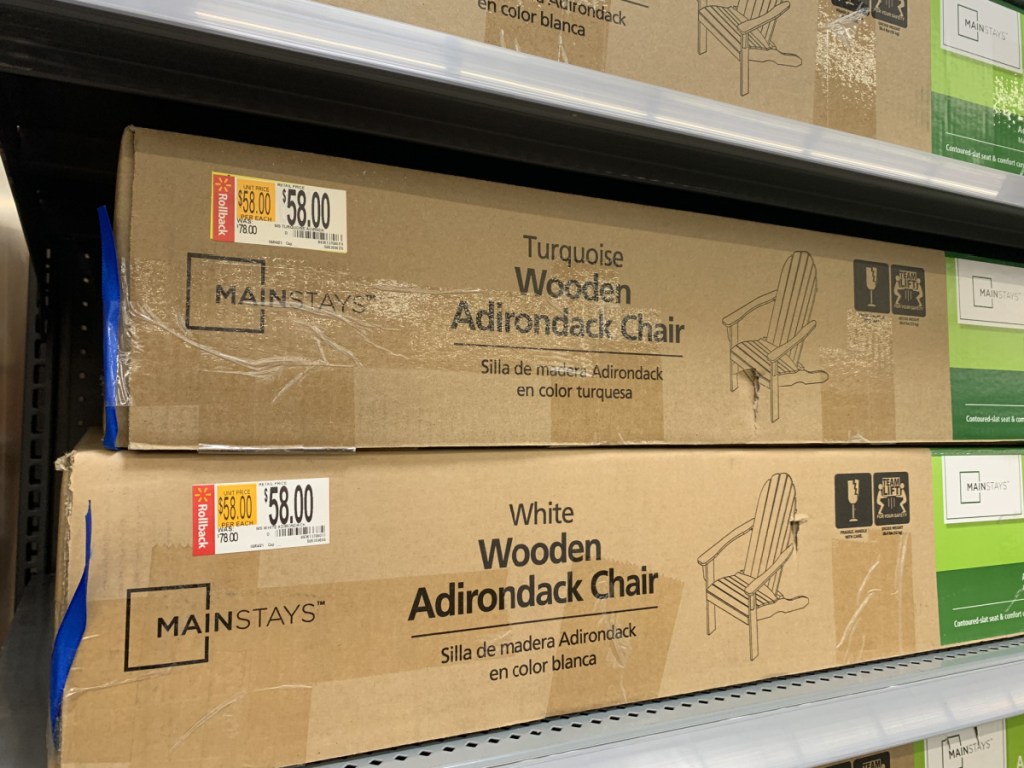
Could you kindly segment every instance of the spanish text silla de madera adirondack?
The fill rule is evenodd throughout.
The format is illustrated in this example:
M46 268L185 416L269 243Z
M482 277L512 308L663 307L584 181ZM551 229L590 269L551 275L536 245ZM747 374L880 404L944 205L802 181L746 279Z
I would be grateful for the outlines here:
M497 587L475 587L462 581L449 582L446 587L433 593L425 586L418 587L408 618L409 622L421 617L430 619L559 604L597 600L624 600L654 594L659 574L645 565L602 568L580 579L569 569L563 577L552 580L539 578L532 572L524 583ZM563 564L602 561L601 540L570 538L564 530L556 539L522 542L512 537L480 538L477 544L484 570L536 567ZM510 504L509 508L515 524L534 524L545 519L541 512L549 513L552 507L544 508L533 501L529 506ZM559 508L569 514L561 522L572 522L572 507Z

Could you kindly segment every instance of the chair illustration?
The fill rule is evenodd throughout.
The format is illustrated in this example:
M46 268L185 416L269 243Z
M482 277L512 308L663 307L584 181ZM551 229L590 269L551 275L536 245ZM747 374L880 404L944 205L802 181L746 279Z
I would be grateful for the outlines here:
M805 608L810 603L806 595L786 599L779 590L783 567L795 551L794 537L791 524L796 511L796 489L791 477L784 473L776 473L762 486L755 516L728 533L698 558L698 564L702 566L706 589L707 635L714 633L717 626L717 610L721 610L749 626L750 658L752 662L758 655L758 622L780 613L788 613ZM749 534L750 538L743 569L736 573L719 578L715 574L715 561L729 545Z
M732 5L711 5L708 0L698 0L698 54L704 54L707 49L707 35L708 31L740 62L740 94L745 97L749 92L749 62L773 62L781 66L796 67L801 65L801 59L797 54L780 52L771 40L777 21L790 7L788 0L738 0Z
M816 327L816 322L810 319L816 293L816 270L810 253L798 250L788 257L781 270L777 289L756 298L725 317L722 322L726 326L730 349L730 390L735 391L738 385L738 376L741 371L769 387L771 396L771 422L779 419L779 388L798 384L819 384L829 380L827 371L807 371L800 360L804 342ZM752 340L739 340L739 322L759 308L769 304L773 305L765 335Z

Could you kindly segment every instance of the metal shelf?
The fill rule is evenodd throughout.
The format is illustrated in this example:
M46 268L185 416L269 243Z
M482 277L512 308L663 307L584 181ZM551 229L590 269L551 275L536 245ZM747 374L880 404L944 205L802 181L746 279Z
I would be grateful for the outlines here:
M486 768L509 765L560 768L596 768L630 766L688 768L809 768L1024 713L1024 637L887 661L617 708L612 708L342 760L319 763L320 768L368 768L392 764L413 768ZM50 630L51 581L37 580L27 589L6 646L0 652L0 768L32 768L45 765L47 665Z
M38 82L40 105L52 94L69 99L67 84L125 96L123 111L107 103L88 120L74 119L76 129L91 136L24 131L0 115L0 133L26 160L14 191L24 212L32 207L35 243L62 233L50 225L57 204L35 186L39 172L49 173L51 189L109 185L110 168L79 167L80 186L63 184L67 166L39 147L74 148L89 159L93 145L113 156L119 127L135 119L133 95L199 108L184 126L220 123L205 118L218 109L257 120L269 114L293 123L507 160L537 170L542 185L554 169L631 183L653 190L649 201L664 205L666 191L679 190L786 209L865 225L868 236L883 225L946 243L953 239L1018 248L1024 223L1024 178L626 80L302 0L0 0L0 75ZM818 765L1024 712L1024 638L567 717L324 764L333 768L535 765L556 766L755 766L786 768ZM36 579L25 591L14 628L0 657L0 768L45 765L46 669L50 636L50 584ZM53 129L43 112L26 106L29 127Z
M810 768L1020 714L1024 709L1024 637L885 662L851 667L649 703L553 719L535 724L347 760L324 763L331 768L364 768L392 764L420 768L477 768L506 765L588 768L630 766L690 768Z
M650 189L676 189L941 237L1016 248L1024 216L1024 177L761 113L305 0L0 0L0 73L82 85L345 130L532 164L544 173L557 169L639 183ZM732 215L749 215L733 205Z
M47 737L49 652L52 636L52 605L53 577L42 577L33 580L23 593L6 641L0 651L0 764L0 768L43 768L46 764L46 741Z
M79 7L105 10L198 33L210 34L334 62L345 63L453 86L477 92L576 111L601 118L718 142L964 195L1024 208L1024 177L694 96L532 56L306 0L64 0Z

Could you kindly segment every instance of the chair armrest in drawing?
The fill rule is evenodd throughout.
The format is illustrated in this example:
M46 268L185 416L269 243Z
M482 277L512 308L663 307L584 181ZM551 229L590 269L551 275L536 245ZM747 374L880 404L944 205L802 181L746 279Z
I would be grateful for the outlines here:
M740 23L736 26L740 34L747 34L763 26L776 19L784 13L789 10L790 6L789 0L784 0L766 13L758 17Z
M764 587L774 574L778 572L785 564L795 551L795 546L790 544L779 556L764 572L750 582L744 589L748 597L753 597L760 589Z
M706 566L716 558L732 543L746 534L751 532L755 520L751 519L746 521L725 535L697 558L698 565Z
M769 361L773 362L778 360L796 346L802 343L816 328L816 321L811 320L796 333L792 338L787 341L782 343L773 350L768 353L767 357Z
M730 327L735 325L741 320L758 308L775 301L778 291L774 290L754 299L723 318L722 322L725 326Z

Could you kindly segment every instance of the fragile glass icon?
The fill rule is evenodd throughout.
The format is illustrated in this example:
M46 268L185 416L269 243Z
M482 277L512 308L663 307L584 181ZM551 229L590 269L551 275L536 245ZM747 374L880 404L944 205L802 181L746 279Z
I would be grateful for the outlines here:
M867 306L870 308L876 308L874 301L874 291L877 287L877 267L866 267L865 274L866 286L869 292L869 302Z
M856 516L856 505L860 497L860 479L851 479L847 481L847 499L851 506L851 514L850 523L859 523Z

